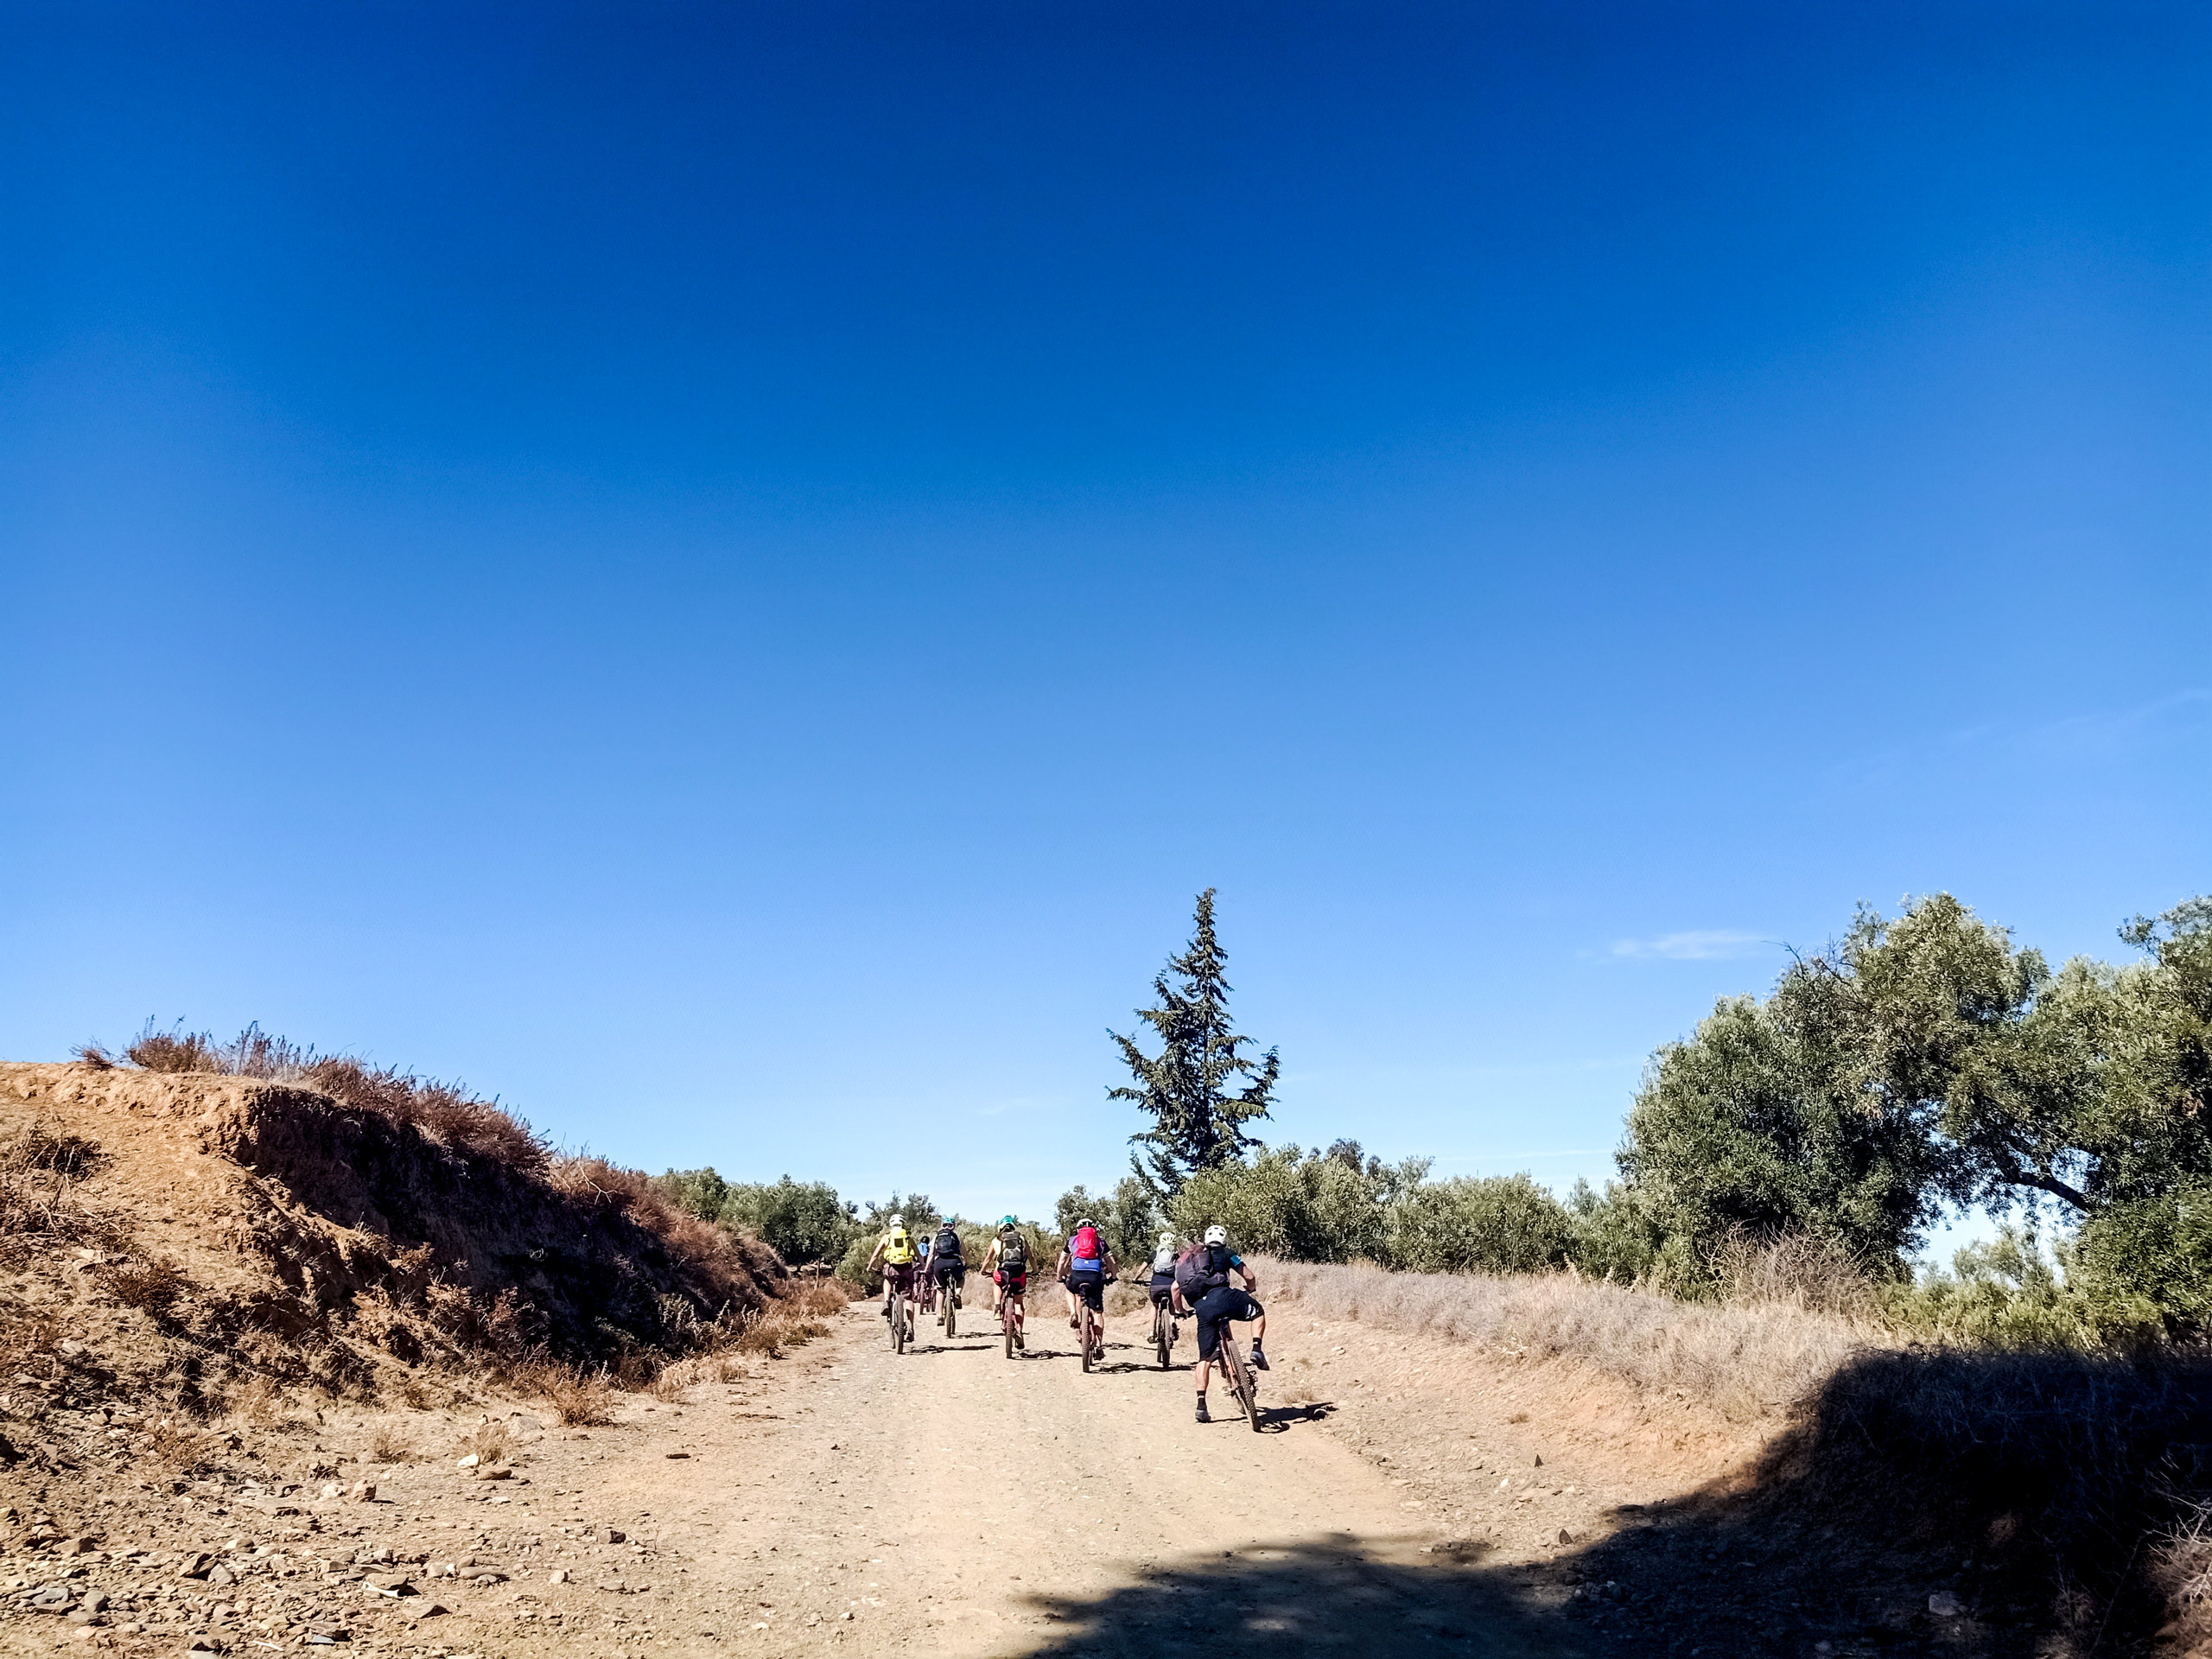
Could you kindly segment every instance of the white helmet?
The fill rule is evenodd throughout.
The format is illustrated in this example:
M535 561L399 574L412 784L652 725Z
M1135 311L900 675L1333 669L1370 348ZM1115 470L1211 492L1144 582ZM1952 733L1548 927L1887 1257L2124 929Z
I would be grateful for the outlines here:
M1077 1231L1087 1228L1095 1229L1095 1224L1089 1217L1077 1221Z
M1175 1243L1177 1236L1173 1230L1163 1230L1159 1236L1158 1243L1162 1246L1171 1246Z
M1218 1244L1225 1244L1228 1236L1225 1227L1217 1224L1206 1228L1204 1236L1204 1242L1209 1245Z
M906 1224L903 1214L894 1214L889 1217L889 1226L893 1230L903 1230Z

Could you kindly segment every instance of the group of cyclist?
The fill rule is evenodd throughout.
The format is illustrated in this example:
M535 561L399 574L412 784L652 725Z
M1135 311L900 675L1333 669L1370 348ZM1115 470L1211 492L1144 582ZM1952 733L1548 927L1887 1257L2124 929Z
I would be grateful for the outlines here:
M1207 1391L1224 1323L1254 1323L1249 1359L1255 1370L1270 1369L1263 1351L1266 1316L1255 1296L1258 1281L1249 1265L1230 1249L1225 1229L1216 1224L1197 1243L1162 1230L1150 1261L1148 1289L1152 1302L1197 1322L1196 1419L1208 1422ZM957 1307L968 1272L963 1241L950 1220L919 1237L907 1230L903 1215L893 1215L868 1261L868 1271L883 1274L883 1318L890 1318L894 1294L926 1301L950 1295ZM1080 1330L1083 1305L1103 1319L1104 1287L1122 1268L1091 1218L1080 1219L1059 1252L1053 1275L1065 1292L1070 1326ZM1028 1285L1028 1245L1013 1215L1002 1217L979 1268L991 1283L993 1314L1009 1299L1024 1309ZM1013 1337L1015 1347L1027 1349L1019 1324Z

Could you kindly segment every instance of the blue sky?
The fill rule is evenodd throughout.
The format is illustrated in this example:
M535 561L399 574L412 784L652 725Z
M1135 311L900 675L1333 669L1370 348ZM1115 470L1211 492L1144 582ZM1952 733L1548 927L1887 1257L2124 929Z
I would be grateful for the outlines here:
M1645 1056L1873 903L1946 887L2052 954L2118 954L2117 923L2211 887L2212 23L2198 7L913 7L10 8L0 18L0 752L17 787L0 827L0 1053L39 1058L157 1020L265 1027L495 1090L557 1138L639 1164L828 1178L853 1197L916 1185L971 1211L1029 1211L1123 1164L1110 1044L1214 886L1244 1027L1285 1058L1275 1137L1437 1155L1440 1171L1603 1176Z

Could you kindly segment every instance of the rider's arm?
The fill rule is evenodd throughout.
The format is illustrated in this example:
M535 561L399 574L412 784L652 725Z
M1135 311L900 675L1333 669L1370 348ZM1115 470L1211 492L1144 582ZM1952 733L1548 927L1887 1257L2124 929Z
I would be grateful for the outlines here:
M1105 1274L1109 1276L1118 1275L1120 1265L1110 1249L1103 1249L1102 1267Z

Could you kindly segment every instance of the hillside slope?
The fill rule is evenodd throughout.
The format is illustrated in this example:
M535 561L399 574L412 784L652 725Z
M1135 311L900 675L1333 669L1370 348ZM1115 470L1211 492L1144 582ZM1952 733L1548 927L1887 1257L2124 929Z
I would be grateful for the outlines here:
M0 1065L0 1340L35 1350L65 1339L83 1344L119 1385L156 1389L181 1406L200 1408L256 1376L359 1395L387 1369L514 1360L530 1353L643 1374L694 1344L716 1318L759 1307L784 1269L771 1251L675 1214L634 1175L597 1160L552 1158L526 1141L523 1156L443 1141L421 1126L300 1086L209 1074L168 1074L74 1065Z

